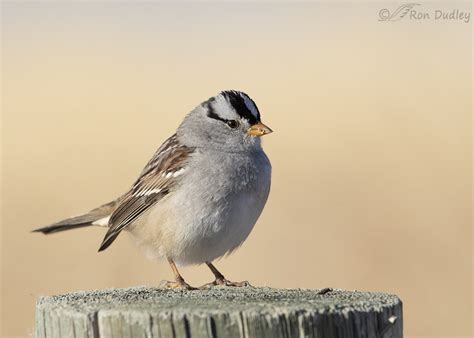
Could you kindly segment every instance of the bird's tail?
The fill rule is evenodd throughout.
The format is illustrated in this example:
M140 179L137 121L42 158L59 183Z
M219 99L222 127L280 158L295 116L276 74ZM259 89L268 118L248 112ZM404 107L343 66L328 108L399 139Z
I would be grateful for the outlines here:
M103 205L85 214L63 220L45 227L39 228L32 231L33 232L40 232L44 234L49 234L58 232L68 230L84 227L95 225L102 226L108 226L108 219L117 206L118 202L117 200L108 203Z

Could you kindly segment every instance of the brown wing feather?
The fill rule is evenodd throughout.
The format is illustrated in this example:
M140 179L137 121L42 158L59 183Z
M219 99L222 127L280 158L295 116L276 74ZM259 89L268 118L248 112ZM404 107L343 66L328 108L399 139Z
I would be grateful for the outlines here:
M121 231L143 214L147 210L170 192L177 181L177 177L173 174L184 168L186 162L193 149L180 144L174 134L161 146L143 170L139 178L128 192L124 196L115 210L112 214L109 221L109 229L98 251L103 251L114 241Z

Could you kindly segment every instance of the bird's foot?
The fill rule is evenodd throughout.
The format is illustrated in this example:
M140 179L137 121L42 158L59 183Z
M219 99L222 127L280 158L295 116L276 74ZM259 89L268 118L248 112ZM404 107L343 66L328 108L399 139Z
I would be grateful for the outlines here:
M224 278L217 278L212 282L208 283L200 287L199 289L206 289L215 286L220 286L239 287L247 287L251 286L249 282L248 281L236 282L232 282Z
M191 286L183 280L174 281L167 281L165 280L160 283L160 287L170 289L176 289L193 290L197 290L197 288Z

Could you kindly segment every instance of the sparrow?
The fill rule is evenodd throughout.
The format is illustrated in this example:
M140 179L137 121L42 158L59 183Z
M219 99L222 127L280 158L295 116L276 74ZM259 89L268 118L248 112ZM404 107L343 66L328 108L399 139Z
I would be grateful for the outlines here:
M175 133L162 144L142 171L136 181L124 195L87 213L61 221L32 231L47 234L89 226L100 226L108 228L98 252L108 248L122 231L129 233L136 244L150 259L167 259L175 276L175 281L165 281L162 285L168 288L194 289L182 277L176 266L207 264L216 279L202 287L209 287L214 285L247 286L248 282L232 282L226 279L213 264L215 260L233 252L246 240L265 206L269 194L271 182L271 164L261 145L261 136L271 133L271 129L261 122L260 113L254 101L245 92L231 90L224 91L202 103L187 114Z

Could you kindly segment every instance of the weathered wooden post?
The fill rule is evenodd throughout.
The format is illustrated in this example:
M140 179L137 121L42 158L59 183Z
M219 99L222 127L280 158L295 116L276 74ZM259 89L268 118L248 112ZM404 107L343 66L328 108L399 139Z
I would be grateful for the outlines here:
M250 338L257 337L295 337L348 338L357 337L380 338L395 338L402 337L402 302L397 296L381 293L334 290L279 289L246 287L242 288L216 287L208 290L194 291L180 291L141 287L135 288L80 292L40 298L37 303L36 314L36 336L40 338L61 337L151 337L211 337L215 338L240 337Z

